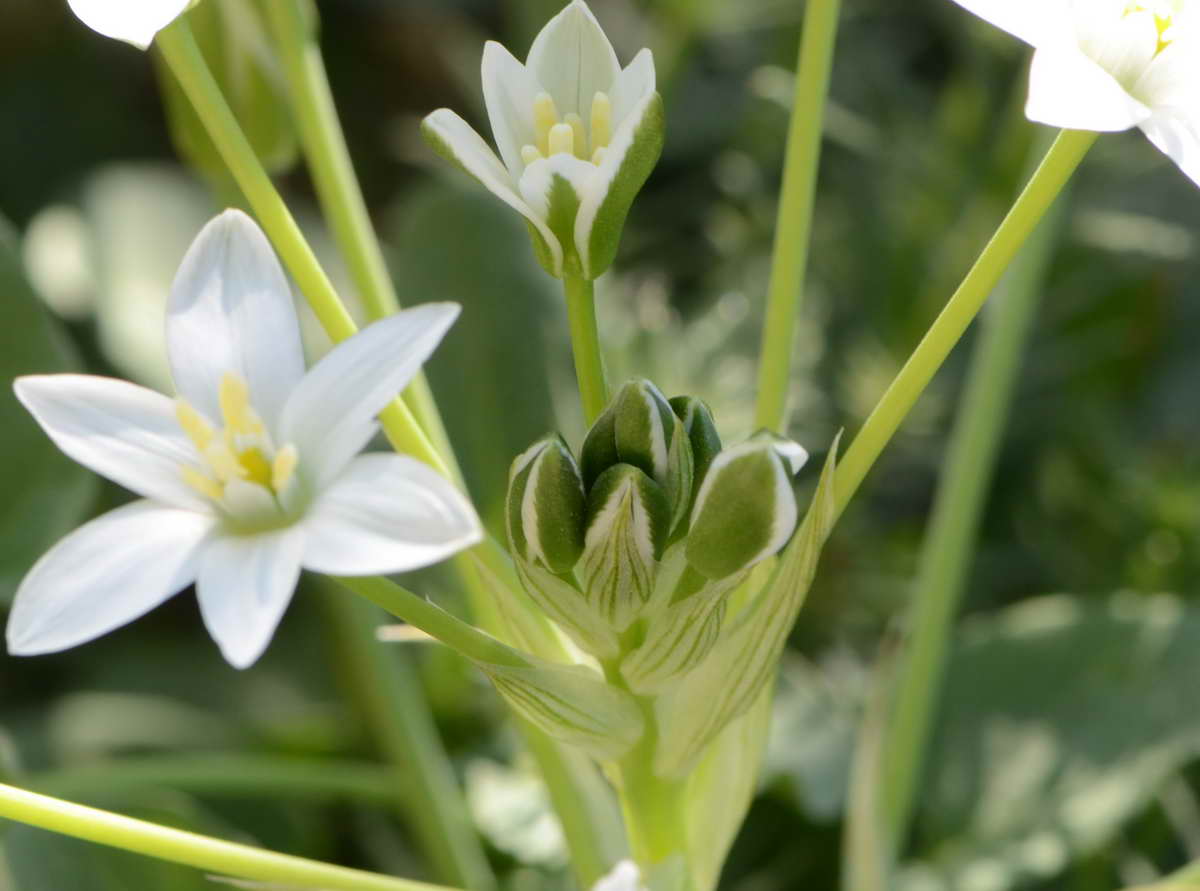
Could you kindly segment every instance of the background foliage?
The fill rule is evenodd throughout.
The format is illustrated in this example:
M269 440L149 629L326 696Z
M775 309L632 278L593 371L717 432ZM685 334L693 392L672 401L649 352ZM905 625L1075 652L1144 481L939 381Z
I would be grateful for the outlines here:
M1200 327L1199 194L1156 150L1129 134L1102 138L1074 187L1061 246L1050 270L973 569L941 722L902 879L905 889L1111 888L1146 881L1200 853L1200 625L1195 580L1200 569L1200 352L1194 348ZM200 628L190 594L98 642L58 656L21 661L0 655L0 776L22 785L292 852L409 875L429 875L370 733L315 585L297 598L265 660L244 674L227 667ZM1014 193L1035 128L1022 119L1024 52L945 0L847 0L836 65L793 396L793 436L819 454L840 426L854 431L980 248ZM553 425L577 443L581 433L562 309L511 214L437 163L418 140L417 120L446 104L482 121L477 62L483 38L502 39L520 55L559 0L339 0L320 4L326 59L348 137L404 301L459 299L467 310L429 370L481 512L493 522L511 456ZM88 33L58 1L6 0L0 18L0 297L0 376L78 368L166 385L158 334L169 276L201 222L237 196L213 169L191 173L172 146L154 65L138 52ZM666 154L633 211L615 273L601 283L600 321L616 377L637 373L709 401L727 440L750 433L753 374L801 5L795 0L597 0L593 5L625 59L644 44L654 48L669 120ZM767 779L729 863L724 887L743 891L836 886L849 763L864 703L888 674L970 339L966 340L888 452L832 539L781 678ZM473 672L444 651L420 647L421 676L506 886L520 891L566 887L558 831L497 700ZM127 497L76 470L42 439L6 389L0 393L0 603L38 554L65 529ZM0 889L200 888L208 884L189 872L6 826ZM272 154L291 200L312 209L311 186L280 137ZM412 583L460 609L455 593L433 572ZM305 215L317 244L327 243L311 210Z

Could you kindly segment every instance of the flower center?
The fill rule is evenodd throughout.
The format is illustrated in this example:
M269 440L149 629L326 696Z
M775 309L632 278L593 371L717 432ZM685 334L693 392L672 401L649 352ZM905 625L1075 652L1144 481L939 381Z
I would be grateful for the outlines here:
M1152 17L1157 35L1157 45L1153 55L1157 56L1176 38L1173 32L1174 16L1177 10L1177 4L1171 0L1139 0L1139 2L1129 2L1123 14L1123 19L1129 19L1136 16L1147 16Z
M176 416L182 428L194 445L201 459L202 467L185 466L181 468L182 477L189 486L214 501L225 502L228 486L235 481L253 484L277 499L292 480L298 463L298 451L290 444L276 450L265 426L250 404L248 386L241 377L228 372L220 383L219 402L224 426L218 431L192 406L181 398L176 401Z
M527 144L522 147L521 155L526 166L540 159L564 153L598 165L602 161L612 135L612 110L611 101L607 93L599 91L594 94L591 105L589 122L585 123L579 113L571 112L560 119L558 110L552 97L544 91L535 98L533 109L537 144Z

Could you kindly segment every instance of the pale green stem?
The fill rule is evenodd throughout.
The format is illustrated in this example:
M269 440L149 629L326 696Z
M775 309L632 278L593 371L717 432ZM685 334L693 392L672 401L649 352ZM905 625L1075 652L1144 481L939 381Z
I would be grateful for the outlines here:
M590 426L607 406L608 392L596 320L593 282L570 270L565 270L563 279L577 379L586 422Z
M156 36L156 43L276 249L329 336L337 342L355 333L355 325L254 153L208 67L185 20L178 19ZM502 547L489 539L467 554L459 555L453 562L470 595L472 608L485 626L499 634L502 629L527 636L538 654L553 659L557 645L544 617L523 607L514 607L513 615L500 617L492 602L502 595L482 585L473 560L488 568L492 581L502 584L519 599L521 590ZM572 801L572 812L590 812L593 820L573 822L579 829L595 829L593 836L568 835L573 864L585 887L600 877L590 872L590 865L607 856L609 833L603 830L606 808L592 806L584 783L574 782L551 791L557 807ZM452 478L450 464L433 445L403 400L395 400L379 416L391 444L399 451L411 454ZM579 772L571 769L573 756L551 740L540 740L533 750L553 763L542 764L546 778L570 778ZM522 727L527 740L538 734L533 728Z
M301 140L321 205L370 321L393 314L401 308L353 166L332 95L311 15L307 13L305 0L271 0L266 5L276 43L280 53ZM415 377L404 396L414 415L442 455L453 465L453 457L444 426L423 372Z
M982 324L982 328L962 395L922 553L914 591L913 617L895 691L895 698L883 752L884 815L890 854L897 852L907 835L942 682L951 629L961 599L981 517L1018 376L1019 368L1062 213L1061 200L1047 215L1009 269Z
M837 32L841 0L808 0L797 69L773 251L759 369L756 426L782 432L786 426L787 396L797 317L801 303L811 237L810 233L821 148L824 113Z
M835 481L836 513L840 516L879 455L982 306L1021 247L1040 221L1098 136L1096 132L1065 130L1060 133L1031 179L964 280L872 412L839 464Z
M369 726L388 759L397 768L391 782L397 803L440 877L453 884L480 891L495 888L496 881L440 737L409 653L402 647L380 645L374 636L382 614L364 599L345 596L339 589L324 591L333 629L340 642L337 664L351 682L348 692L357 699Z
M226 876L299 888L312 888L324 891L448 891L442 886L389 877L285 855L162 826L34 793L6 785L0 785L0 817L81 839Z

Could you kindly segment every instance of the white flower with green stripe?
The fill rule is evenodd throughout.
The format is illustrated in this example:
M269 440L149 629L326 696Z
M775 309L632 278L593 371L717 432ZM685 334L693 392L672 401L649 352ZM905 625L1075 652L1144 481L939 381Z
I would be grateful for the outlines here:
M9 651L17 656L55 652L86 642L134 620L194 581L204 623L233 666L248 667L262 654L289 603L302 568L339 576L374 575L424 567L480 540L482 529L466 498L435 471L411 457L388 453L357 455L378 430L376 416L411 380L458 315L457 304L428 304L399 312L340 344L307 372L290 287L262 231L243 213L228 210L204 228L186 255L173 286L167 310L167 346L177 399L111 378L69 374L23 377L14 383L17 396L66 455L142 497L86 524L62 540L35 564L19 586L6 629Z
M467 122L450 109L439 109L425 118L421 130L434 149L463 169L526 219L540 260L550 274L561 277L566 269L590 279L599 276L613 261L628 210L659 157L663 141L663 112L650 51L643 48L623 70L612 46L586 3L574 0L540 31L523 65L499 43L487 42L483 55L482 78L486 106L499 156Z

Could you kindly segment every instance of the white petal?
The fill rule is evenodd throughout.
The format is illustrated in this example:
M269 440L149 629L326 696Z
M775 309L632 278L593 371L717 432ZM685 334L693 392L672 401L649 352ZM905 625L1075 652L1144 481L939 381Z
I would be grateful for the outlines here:
M271 246L258 226L241 211L227 210L206 225L187 252L172 287L167 314L167 346L173 378L180 396L214 420L219 418L218 395L220 381L228 371L240 375L249 385L251 404L272 430L287 396L304 374L304 357L291 290Z
M534 212L544 217L548 216L555 177L563 177L572 187L581 201L598 177L598 167L567 153L560 153L550 157L536 160L527 167L519 183L520 192Z
M370 454L357 457L344 472L311 506L305 522L307 533L303 564L308 570L337 575L371 575L405 571L433 564L481 540L481 529L473 507L456 488L431 468L413 458L392 454Z
M1141 124L1141 128L1153 144L1172 159L1193 182L1200 186L1200 109L1193 109L1189 111L1165 109L1157 112L1148 120Z
M1063 0L953 0L959 5L993 25L1036 47L1059 40L1070 31L1069 4Z
M487 110L497 147L512 180L518 178L524 166L521 156L522 145L537 144L534 117L534 103L537 96L543 89L533 74L499 43L489 40L485 45L481 66L482 86Z
M227 661L236 668L247 668L258 659L271 639L294 592L300 574L300 558L304 545L304 529L297 526L269 532L243 536L225 535L214 537L202 551L197 578L197 593L204 623Z
M439 109L427 116L422 125L428 136L438 139L443 149L449 153L468 173L509 206L520 213L536 229L551 251L558 269L562 263L562 249L543 219L521 197L514 186L516 181L483 140L459 115L448 109Z
M96 376L65 374L21 377L15 381L13 391L55 443L68 456L97 473L142 496L186 508L205 509L207 501L183 482L181 466L198 462L196 452L176 422L173 402L164 395L124 381Z
M1085 54L1126 88L1131 87L1140 77L1157 53L1159 45L1159 32L1154 13L1144 10L1128 12L1121 5L1113 6L1112 0L1087 0L1086 4L1078 1L1075 26L1078 46Z
M656 90L656 72L651 51L644 47L619 75L613 87L611 97L614 121L617 127Z
M1130 91L1151 109L1167 107L1200 109L1200 34L1196 39L1176 41L1163 49L1145 69Z
M587 121L595 92L610 92L620 71L618 60L611 44L586 3L581 0L575 0L548 22L535 39L527 59L527 66L542 86L554 99L560 115L576 111Z
M599 880L593 887L592 891L641 891L642 887L639 870L636 864L630 860L622 860L610 872Z
M21 582L8 620L7 639L9 652L17 656L61 651L95 638L136 619L177 592L194 578L197 549L215 524L213 516L171 508L141 500L102 515L66 536L39 560Z
M1151 114L1151 110L1131 95L1108 73L1076 48L1038 49L1034 54L1026 113L1031 120L1063 128L1109 132L1128 129L1145 121Z
M352 455L343 453L346 444L361 443L364 433L375 424L376 415L407 386L460 313L458 303L429 303L405 310L373 324L338 345L310 370L293 392L284 408L280 428L281 443L294 443L299 451L301 467L310 478L322 478L342 468Z
M72 12L88 27L103 35L130 43L141 49L146 49L160 30L168 25L188 7L190 0L67 0Z

